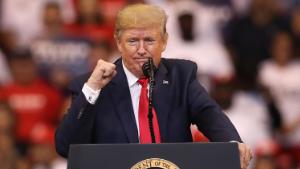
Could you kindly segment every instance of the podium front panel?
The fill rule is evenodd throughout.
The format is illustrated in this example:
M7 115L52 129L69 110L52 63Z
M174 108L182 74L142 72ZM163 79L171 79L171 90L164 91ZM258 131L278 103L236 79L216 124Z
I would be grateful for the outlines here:
M71 145L68 161L68 169L240 169L239 155L237 143L166 143L162 144L95 144Z

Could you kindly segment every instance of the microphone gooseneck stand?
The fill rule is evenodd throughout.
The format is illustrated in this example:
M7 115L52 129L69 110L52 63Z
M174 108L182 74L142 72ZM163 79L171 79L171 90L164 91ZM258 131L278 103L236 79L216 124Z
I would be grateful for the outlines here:
M154 72L155 66L154 66L152 58L149 58L147 62L143 65L143 72L146 77L149 78L149 99L148 114L148 118L149 126L151 137L152 143L156 143L155 134L154 135L153 120L153 115L152 111L153 107L153 90L155 82L154 77Z

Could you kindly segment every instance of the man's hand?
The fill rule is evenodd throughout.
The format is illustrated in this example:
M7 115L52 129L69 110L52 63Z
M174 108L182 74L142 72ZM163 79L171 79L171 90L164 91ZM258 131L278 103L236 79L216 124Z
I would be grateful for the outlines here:
M238 143L238 145L240 156L241 169L247 169L248 166L250 161L252 158L253 157L252 154L251 150L249 146L243 143Z
M107 62L103 60L99 59L96 66L93 71L86 84L91 88L94 90L98 90L102 88L108 83L110 82L112 78L116 75L116 66L112 63Z

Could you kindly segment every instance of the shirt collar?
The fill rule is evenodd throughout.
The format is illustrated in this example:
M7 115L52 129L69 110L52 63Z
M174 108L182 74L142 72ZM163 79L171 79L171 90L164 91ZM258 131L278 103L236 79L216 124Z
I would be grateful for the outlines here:
M138 80L138 78L128 70L124 64L124 62L122 62L122 64L125 74L126 75L129 87L131 87L136 84L136 83Z

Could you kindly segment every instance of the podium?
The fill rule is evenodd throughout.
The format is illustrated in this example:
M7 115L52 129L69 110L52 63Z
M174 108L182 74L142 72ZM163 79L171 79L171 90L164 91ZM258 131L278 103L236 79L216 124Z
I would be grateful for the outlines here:
M224 143L173 143L151 144L85 144L71 145L69 153L68 164L68 169L240 169L239 152L237 143Z

